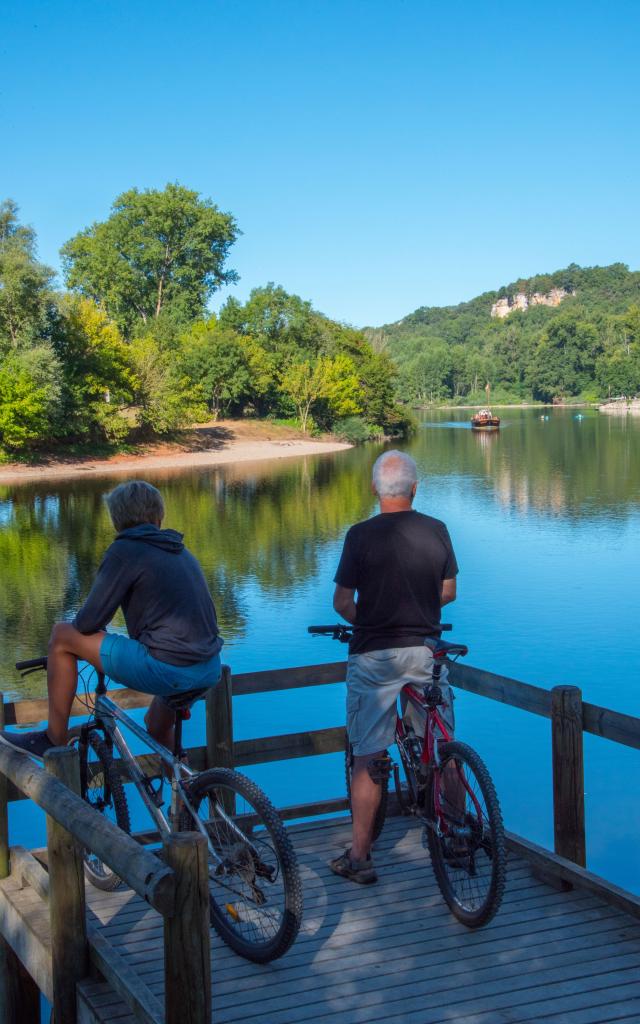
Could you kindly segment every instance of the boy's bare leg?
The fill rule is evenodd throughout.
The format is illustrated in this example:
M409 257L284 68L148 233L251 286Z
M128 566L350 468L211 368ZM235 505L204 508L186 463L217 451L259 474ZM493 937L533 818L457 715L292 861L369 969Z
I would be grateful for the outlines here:
M100 658L100 646L105 635L104 631L89 635L83 635L69 623L57 623L52 629L48 652L47 675L49 710L47 733L54 746L67 744L68 722L72 704L77 690L78 676L77 664L78 659L88 662L101 672L105 671Z
M145 724L150 735L173 753L174 743L175 712L169 709L160 698L154 697L145 715Z

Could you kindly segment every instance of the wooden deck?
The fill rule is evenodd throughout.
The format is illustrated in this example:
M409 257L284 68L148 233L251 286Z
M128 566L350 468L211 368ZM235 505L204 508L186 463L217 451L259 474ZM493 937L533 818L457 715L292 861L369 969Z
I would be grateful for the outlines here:
M338 1021L350 1024L433 1024L453 1021L457 1024L603 1024L615 1021L640 1022L640 922L579 889L563 893L532 878L529 864L513 854L510 858L507 891L499 916L486 928L471 932L454 920L439 895L415 820L390 818L375 850L380 883L362 889L332 875L325 864L329 855L347 842L350 827L344 820L295 826L290 830L301 862L305 897L304 927L293 949L281 960L267 967L251 964L232 953L214 934L212 938L213 1017L215 1024L254 1021L258 1024L320 1024ZM109 895L86 886L90 931L106 956L112 956L123 976L130 972L141 1001L135 1016L108 983L86 980L80 984L81 1022L129 1024L163 1019L164 986L162 917L127 888ZM17 912L46 950L48 927L47 906L30 887L20 889L12 876L0 884L3 919Z

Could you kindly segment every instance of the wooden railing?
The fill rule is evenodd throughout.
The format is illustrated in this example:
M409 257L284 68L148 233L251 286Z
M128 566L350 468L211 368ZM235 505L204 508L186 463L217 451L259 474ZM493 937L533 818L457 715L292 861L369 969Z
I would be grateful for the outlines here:
M456 687L551 720L553 783L554 853L509 832L509 845L530 860L537 869L569 885L579 885L640 918L640 899L587 871L584 807L583 732L590 733L635 749L640 749L640 719L582 701L578 687L559 686L549 690L458 663L449 665L449 681ZM166 949L173 948L174 965L180 961L180 943L185 943L184 922L170 916L177 886L191 886L191 912L195 914L193 881L196 858L205 855L194 838L185 848L180 839L170 841L165 853L171 871L140 845L158 834L137 835L137 842L103 820L58 780L37 768L20 755L0 746L0 877L10 868L6 802L29 797L41 806L66 835L65 843L82 843L95 852L135 890L160 911L165 919ZM346 662L325 664L234 675L225 667L221 682L209 695L206 702L206 744L189 750L190 763L196 770L215 765L235 767L338 752L344 749L344 726L237 741L233 739L233 697L345 682ZM7 725L25 725L47 719L46 700L25 700L0 705L0 728L3 714ZM310 803L292 805L279 809L283 818L291 820L347 810L346 798L336 797ZM152 698L134 690L112 689L109 695L125 709L145 708ZM36 884L44 890L43 870L27 853L12 851L11 861L36 877ZM168 975L166 1021L177 1022L184 1009L177 987L173 995ZM52 931L57 904L51 893L58 884L56 870L51 867L47 882L52 915ZM209 960L183 952L184 971ZM209 980L180 987L210 996ZM76 852L75 882L77 907L84 907ZM137 759L155 773L158 761L151 755L142 755ZM86 716L86 706L76 699L71 715ZM188 1020L205 1020L206 1007L202 1003ZM57 751L55 763L68 765L71 755ZM89 943L91 957L100 963L99 946ZM150 1003L148 1021L157 1020L157 1007ZM112 980L115 972L107 962L103 973ZM57 984L62 986L61 971L56 967ZM82 916L77 910L75 929ZM196 940L205 943L204 931Z
M580 688L560 685L550 690L459 663L451 663L449 667L449 680L453 686L551 720L555 854L584 868L586 861L584 797L583 732L589 733L635 749L640 749L640 719L582 701ZM344 730L342 726L237 741L233 739L232 697L345 682L346 661L332 663L238 674L232 677L229 669L225 667L221 683L209 696L206 703L206 745L189 750L190 762L196 770L215 765L239 767L341 751L344 746ZM44 720L48 714L45 700L27 700L4 704L5 723L23 725ZM280 809L284 818L291 819L346 809L346 799L340 797ZM147 695L128 689L113 689L109 695L125 709L145 708L152 699ZM76 699L71 715L86 716L86 706ZM0 790L0 864L2 860L2 794ZM21 794L10 788L7 799L19 799ZM141 755L140 762L157 763L147 755Z
M30 885L49 905L51 966L42 963L35 973L37 981L19 966L22 960L32 965L39 960L38 947L25 927L12 929L12 944L2 939L1 982L7 1020L40 1020L39 989L52 1001L55 1021L72 1024L77 1020L77 983L87 976L91 963L135 1009L137 1018L148 1024L209 1024L211 1018L210 943L208 904L206 839L198 833L170 834L163 846L163 859L158 858L81 799L78 751L71 748L54 748L45 755L45 770L4 744L0 744L0 780L10 780L15 789L47 812L47 870L31 853L19 847L10 848L5 804L3 809L0 877L11 875ZM86 920L83 849L91 851L164 918L166 998L164 1011L153 993L120 964L119 957Z

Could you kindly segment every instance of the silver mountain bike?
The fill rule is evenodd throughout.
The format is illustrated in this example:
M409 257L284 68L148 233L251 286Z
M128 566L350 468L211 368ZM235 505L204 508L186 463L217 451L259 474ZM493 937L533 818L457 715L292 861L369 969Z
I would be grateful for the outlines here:
M88 666L80 670L90 716L86 722L71 730L69 742L79 749L82 796L93 808L113 820L125 832L131 833L131 820L125 788L127 781L135 786L160 838L173 831L199 830L208 840L210 915L212 925L233 950L250 960L265 963L284 955L294 941L300 928L303 906L301 885L295 852L275 807L255 783L237 771L217 767L196 773L188 766L182 744L182 727L193 703L206 695L207 689L190 690L164 701L176 714L174 751L164 747L108 697L105 676L99 673L93 706L88 697L87 676L95 671ZM91 883L102 890L113 890L122 884L120 878L91 852L85 851L85 874ZM147 775L133 755L122 732L124 728L155 754L155 772ZM47 668L46 657L17 663L16 668L25 674ZM165 785L169 790L165 802Z

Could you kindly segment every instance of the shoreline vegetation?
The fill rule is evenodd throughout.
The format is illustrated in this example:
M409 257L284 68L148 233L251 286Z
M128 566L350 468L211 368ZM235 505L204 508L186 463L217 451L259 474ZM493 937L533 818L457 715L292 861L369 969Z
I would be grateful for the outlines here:
M132 475L153 470L180 470L265 461L346 451L353 445L330 436L311 437L299 430L266 421L244 420L224 420L197 426L173 439L138 445L126 451L109 454L43 454L38 461L0 464L0 485L54 479L123 474Z
M272 283L253 289L244 304L231 295L215 315L208 305L216 290L238 279L226 262L239 230L234 217L194 191L176 183L159 190L133 188L117 197L107 218L78 232L61 249L64 289L58 286L55 272L38 261L35 231L19 221L17 204L10 200L0 203L0 460L32 463L42 452L70 448L79 454L125 450L138 442L173 438L193 425L226 418L252 418L291 423L311 438L328 433L350 444L387 436L405 436L412 419L397 397L397 372L388 354L374 349L363 332L325 316L305 300Z

